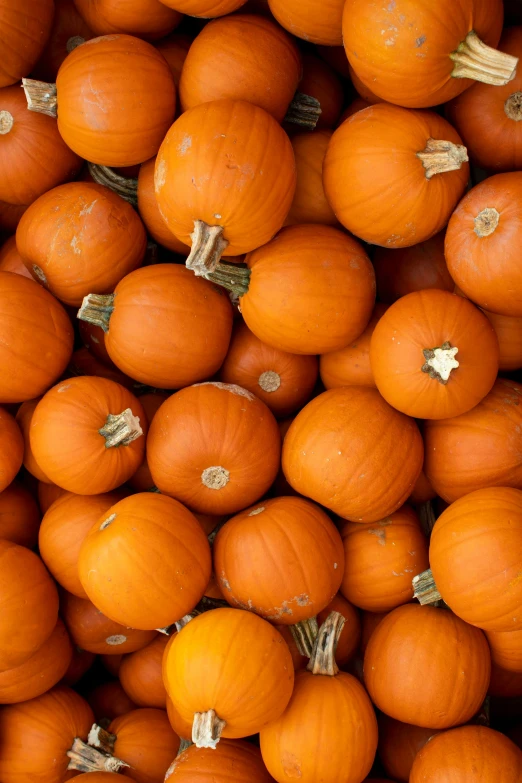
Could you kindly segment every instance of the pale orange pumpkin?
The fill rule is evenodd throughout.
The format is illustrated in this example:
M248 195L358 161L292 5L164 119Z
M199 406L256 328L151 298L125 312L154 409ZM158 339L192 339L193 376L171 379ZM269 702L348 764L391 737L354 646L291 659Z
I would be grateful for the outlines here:
M0 493L0 539L8 540L31 549L35 547L37 542L41 516L36 501L31 493L21 482L14 481Z

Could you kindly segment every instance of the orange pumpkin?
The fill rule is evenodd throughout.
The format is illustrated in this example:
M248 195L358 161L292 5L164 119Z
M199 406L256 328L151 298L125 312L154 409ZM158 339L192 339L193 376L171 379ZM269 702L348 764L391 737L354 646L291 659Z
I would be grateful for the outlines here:
M341 594L337 594L328 605L325 609L318 613L317 618L318 625L321 626L327 619L331 612L338 612L344 619L344 624L337 643L337 647L335 653L335 659L338 666L343 667L347 666L354 657L358 649L361 638L361 623L358 611Z
M522 368L522 317L510 316L501 315L484 310L484 313L493 327L497 336L499 344L499 371L507 371Z
M15 205L4 202L0 202L0 230L10 233L14 232L21 217L27 208L27 205Z
M83 347L73 352L68 368L67 376L95 376L98 378L104 378L120 385L131 391L135 391L136 383L130 378L118 370L112 362L108 365L99 360L92 354L88 348Z
M329 46L340 46L342 42L342 13L344 0L323 0L320 5L312 0L269 0L270 11L279 23L297 37L309 42Z
M492 666L491 679L488 693L491 696L500 699L509 700L508 704L513 700L522 697L522 673L504 669L493 663Z
M0 271L11 272L21 275L32 280L32 276L25 266L21 257L16 248L16 237L14 236L7 239L0 249Z
M174 8L180 12L192 16L201 17L205 19L221 16L231 13L241 7L247 0L162 0L167 7Z
M38 501L42 515L45 514L55 500L67 492L56 485L42 481L38 481Z
M116 33L124 33L151 41L162 38L170 33L180 22L182 17L180 13L170 9L164 4L158 0L134 0L130 3L125 0L74 0L75 6L89 27L95 34L100 36Z
M339 127L343 122L354 114L363 109L367 108L375 102L371 102L361 97L356 97L348 106L341 115L338 122Z
M180 33L175 33L159 41L155 45L156 49L161 53L167 62L172 73L176 88L178 89L182 70L183 64L193 40L191 36Z
M26 470L33 476L41 482L49 482L48 478L44 472L37 463L31 448L30 439L30 429L35 409L41 398L37 398L25 402L20 405L16 415L16 421L22 434L24 440L23 463Z
M290 209L286 218L285 225L316 223L334 226L338 226L338 222L332 209L325 196L322 176L324 159L332 134L328 129L311 133L295 134L291 140L295 158L297 175L297 181L295 193Z
M168 228L159 210L154 189L154 171L156 158L154 157L142 164L139 171L137 196L138 200L138 210L144 224L153 240L164 247L179 255L188 256L189 248L174 235Z
M357 522L375 522L394 512L408 497L422 468L423 458L422 438L414 421L390 407L375 389L360 387L344 387L330 390L313 399L296 417L290 427L284 441L282 463L286 478L296 491L312 499L346 519Z
M109 356L105 344L103 329L99 326L95 325L83 320L79 320L78 324L80 336L84 346L87 348L94 358L98 360L108 367L116 368Z
M364 658L364 682L374 704L383 712L396 720L432 729L443 729L461 724L471 719L479 709L488 690L491 662L488 644L482 632L468 625L448 610L409 604L397 608L384 617L370 637Z
M249 742L238 740L233 740L222 739L215 749L199 748L194 745L189 747L173 761L165 779L169 783L192 783L196 780L211 780L215 783L225 783L232 780L236 783L272 783L273 780L266 769L259 750Z
M54 12L54 5L53 0L35 0L28 6L22 6L15 0L0 0L0 48L3 52L2 62L0 66L0 87L15 84L20 78L29 74L37 61L45 45L51 30Z
M291 626L280 625L276 624L275 626L285 641L289 649L292 659L294 670L296 672L306 667L309 659L308 655L304 655L305 649L301 652L293 635Z
M193 720L192 715L188 721L184 721L176 710L172 701L167 694L166 703L168 717L171 725L176 734L190 743L192 742L192 724Z
M34 548L37 542L41 516L35 499L26 487L18 481L14 481L0 493L0 539L4 539L29 548Z
M413 489L409 499L412 504L419 505L425 504L436 497L436 493L423 470L422 470Z
M162 677L162 660L166 645L169 641L169 637L160 633L154 640L140 650L124 657L121 663L118 674L122 687L135 704L141 707L147 707L166 708L166 692Z
M54 0L55 10L51 31L46 45L36 65L31 72L34 78L50 82L54 82L61 64L72 50L94 36L93 32L88 26L76 8L74 0Z
M376 613L364 611L361 614L361 653L364 655L370 639L373 633L381 621L389 612Z
M258 500L268 490L276 476L279 465L281 442L277 424L272 414L263 402L242 387L221 383L204 383L185 388L168 399L160 408L153 419L147 444L147 459L154 483L162 493L175 497L196 512L215 515L235 513Z
M137 707L127 695L118 681L112 681L103 684L96 687L88 694L87 699L94 713L95 718L98 725L102 722L106 723L137 708Z
M412 765L417 754L425 745L428 741L441 732L437 730L415 726L400 722L383 714L378 718L379 730L379 738L378 753L386 773L391 775L399 783L408 783Z
M92 666L96 658L95 654L80 650L77 648L73 648L73 655L69 666L61 681L61 685L66 685L70 687L74 686L86 673Z
M149 491L155 486L148 465L146 457L133 476L129 479L129 483L135 492L142 492ZM144 409L148 427L150 427L150 424L155 414L164 401L168 399L168 395L163 393L154 392L149 394L140 395L139 399Z
M321 112L315 127L319 129L330 129L336 126L340 115L344 100L343 86L335 71L325 61L314 55L305 53L302 58L303 64L303 74L298 86L299 93L315 98L319 104Z
M0 406L0 492L7 488L11 483L20 469L22 464L24 453L24 438L16 421L9 412Z
M491 652L492 661L496 666L508 671L511 671L522 674L522 629L517 630L510 630L502 632L490 632L486 633Z
M350 64L347 63L348 74L353 86L360 97L370 105L383 102L381 98L374 93L366 84L364 84ZM343 53L345 53L343 47Z
M146 250L146 235L143 225L132 206L109 189L93 183L75 182L52 189L36 200L24 214L18 226L16 236L17 248L32 276L66 304L80 306L85 295L94 289L100 294L110 293L122 278L141 264Z

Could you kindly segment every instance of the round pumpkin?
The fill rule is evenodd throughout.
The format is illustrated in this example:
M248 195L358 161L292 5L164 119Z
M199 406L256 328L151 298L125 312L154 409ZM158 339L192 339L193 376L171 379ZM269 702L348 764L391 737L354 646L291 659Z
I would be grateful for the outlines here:
M139 173L137 197L138 201L138 210L144 224L153 240L164 247L179 255L187 256L190 249L169 230L159 210L154 189L154 173L156 157L155 157L141 164Z
M314 500L344 518L356 522L377 522L398 509L408 497L422 468L423 458L422 438L414 421L390 407L375 389L360 387L344 387L327 391L308 403L293 421L284 440L282 462L284 473L291 486L299 493Z
M338 226L338 221L324 193L323 180L323 163L332 134L331 130L320 130L313 133L300 133L293 136L291 140L296 163L297 181L295 193L290 209L286 218L285 225L316 223L334 226Z
M5 272L12 272L33 280L32 276L25 266L21 257L16 248L16 237L14 236L7 239L0 249L0 271Z
M361 614L361 652L364 657L364 655L370 639L374 631L382 620L389 612L376 613L364 611Z
M321 626L327 619L331 612L338 612L343 617L345 621L338 640L335 655L336 664L340 667L345 667L352 661L359 647L361 639L361 623L358 611L339 592L332 600L327 607L318 613L317 618L318 625Z
M28 548L34 548L37 542L41 516L36 502L33 496L25 486L18 481L14 481L0 493L0 539L4 539Z
M510 316L501 315L484 310L484 313L490 322L494 329L499 343L499 371L507 371L522 368L522 317Z
M94 713L95 718L98 725L102 722L107 723L122 715L126 714L137 707L127 695L118 681L111 681L97 686L89 692L87 699Z
M77 10L73 0L54 0L55 10L51 31L46 45L36 65L31 72L34 78L49 82L54 82L61 64L72 50L94 36L92 31Z
M148 464L146 457L137 470L129 480L129 484L135 492L142 492L149 491L154 487L154 483ZM168 397L167 393L151 392L151 393L140 395L139 399L144 409L148 427L157 411L162 404Z
M69 666L61 681L61 684L71 687L77 684L82 677L87 673L94 663L96 656L92 653L90 653L73 647L73 655Z
M68 368L68 374L71 376L94 376L98 378L103 378L116 383L131 391L136 391L137 384L130 378L119 370L112 362L108 365L99 360L88 348L83 347L73 352Z
M161 0L165 5L189 16L201 17L205 19L221 16L231 13L241 7L247 0Z
M183 64L194 37L181 33L173 33L173 34L157 42L155 46L165 59L171 71L177 89L178 90Z
M37 463L31 448L30 439L30 430L34 412L41 398L40 397L33 400L29 400L21 404L16 415L16 421L22 434L24 440L23 463L24 467L30 474L41 482L49 482L48 478L44 472Z
M38 501L42 515L45 514L55 500L67 492L61 488L54 484L42 481L38 481Z
M298 93L311 97L318 101L320 109L320 114L317 120L316 129L333 129L337 124L344 101L344 92L342 83L334 69L323 60L313 54L305 53L303 57L303 74L298 86Z
M280 24L294 35L309 42L329 46L340 46L342 42L342 13L344 0L324 0L319 4L313 0L269 0L269 7L272 14Z
M26 266L36 280L67 305L80 306L85 295L94 289L99 294L110 293L121 279L140 265L145 254L147 238L143 224L131 206L110 189L93 183L77 182L66 184L53 189L38 198L24 214L18 226L16 236L17 248Z
M449 728L470 720L480 708L488 690L491 666L489 649L484 633L468 625L448 610L409 604L397 608L384 617L371 636L364 657L364 682L373 702L382 712L402 722L433 729Z
M46 43L51 31L54 12L54 5L53 0L35 0L28 5L22 5L16 0L0 0L0 48L3 53L2 62L0 66L0 87L15 84L20 78L28 75L37 61Z
M141 707L153 707L166 709L166 692L162 677L162 660L166 645L169 641L169 637L163 634L159 634L147 646L123 658L118 673L121 685L134 703Z
M466 150L457 133L447 121L433 112L417 112L382 103L358 112L345 121L334 133L324 160L323 179L326 196L340 222L351 232L367 242L389 248L407 247L429 239L444 227L466 187L469 175Z
M91 30L97 35L101 36L116 33L124 33L151 41L162 38L169 34L181 21L181 14L169 8L158 0L134 0L130 3L126 0L74 0L75 6Z
M14 232L21 217L27 208L27 205L15 205L4 202L0 202L0 230L10 233Z
M351 65L347 62L348 77L359 96L370 105L373 105L377 103L383 102L381 98L374 93L359 77ZM346 57L345 51L343 46L343 53Z
M10 413L5 409L0 406L0 492L7 488L11 483L20 469L21 468L24 455L24 438L16 421Z
M428 741L441 732L437 730L415 726L398 721L381 713L378 720L379 728L379 742L378 749L379 757L387 774L392 775L394 780L398 783L408 783L412 765L417 754L425 745Z
M265 767L259 750L249 742L238 740L232 740L222 739L215 749L201 748L191 745L173 761L165 779L169 783L192 783L196 780L211 780L215 783L225 783L232 780L236 783L272 783L272 779Z
M116 368L109 356L105 344L103 329L99 326L95 325L83 320L79 320L78 324L80 336L84 346L88 349L89 353L96 359L108 367Z
M522 674L522 629L517 630L510 630L502 632L490 632L486 633L491 652L492 661L496 666L505 670Z

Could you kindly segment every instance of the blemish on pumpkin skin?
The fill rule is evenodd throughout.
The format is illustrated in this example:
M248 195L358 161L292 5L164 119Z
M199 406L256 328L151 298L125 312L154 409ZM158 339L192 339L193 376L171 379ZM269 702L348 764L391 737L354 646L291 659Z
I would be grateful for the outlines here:
M509 587L513 587L517 586L521 581L522 583L522 572L519 572L516 577L509 582Z
M166 179L166 162L163 160L161 160L155 169L154 178L155 192L158 193L163 187L165 183Z
M422 46L425 42L426 40L426 36L424 35L420 35L415 41L415 46L418 48Z
M231 591L231 587L229 582L226 578L224 573L224 571L220 577L220 580L221 586L228 590L230 593Z
M392 524L392 521L389 519L385 519L379 523L379 527L371 528L366 531L371 535L377 536L379 545L384 546L386 545L386 532L383 528Z
M61 393L67 390L70 386L70 384L66 384L64 385L59 387L57 391L59 393Z
M117 646L126 642L127 641L127 637L123 635L112 635L114 636L107 637L105 641L108 645L113 646Z
M188 135L185 135L180 143L177 148L180 154L181 155L185 155L190 149L192 145L192 137Z

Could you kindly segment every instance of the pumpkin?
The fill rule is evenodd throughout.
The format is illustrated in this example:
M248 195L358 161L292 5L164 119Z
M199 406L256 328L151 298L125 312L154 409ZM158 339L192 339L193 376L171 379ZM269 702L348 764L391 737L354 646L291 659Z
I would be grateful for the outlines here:
M404 296L415 291L434 288L454 292L454 283L447 267L444 255L444 232L440 232L424 242L408 247L391 250L379 247L375 248L372 259L376 276L377 294L380 301L391 303Z
M94 289L100 294L110 293L122 278L140 265L145 254L147 240L143 224L131 206L108 188L93 183L75 182L54 188L36 200L24 214L18 226L16 236L17 248L25 264L34 277L67 305L80 306L85 295Z
M94 36L93 32L88 26L76 8L74 0L54 0L55 10L53 22L49 38L45 47L36 65L31 72L34 78L49 82L54 82L61 64L72 50Z
M467 624L447 610L410 604L396 608L382 619L370 638L364 657L364 682L373 703L385 714L402 722L433 729L449 728L470 720L480 708L488 690L491 666L489 648L483 632Z
M278 122L282 121L292 100L301 76L302 66L300 54L292 38L272 21L261 16L239 14L221 18L207 24L197 36L191 46L184 62L179 88L179 95L183 112L200 104L221 99L245 100L260 107L273 116Z
M185 750L173 761L165 779L169 783L190 783L199 778L203 780L211 780L215 783L225 783L231 779L236 783L272 783L272 779L267 771L258 748L246 741L222 739L215 749L199 748L193 744Z
M301 643L303 638L306 645L309 644L312 638L314 629L310 627L310 634L303 637L297 635L297 641L294 635L295 630L292 626L276 625L275 626L288 646L292 659L294 670L296 672L306 667L309 659L309 654L310 650ZM298 639L300 643L298 647Z
M348 75L357 94L370 105L383 102L381 98L374 93L359 77L356 72L348 62ZM345 55L344 49L343 52Z
M305 53L302 58L303 66L303 74L298 86L299 93L310 96L318 101L320 108L320 114L315 127L319 129L329 129L335 127L340 116L344 100L343 86L334 69L323 60L312 54Z
M318 613L317 618L318 625L321 626L327 619L331 612L339 612L345 621L338 640L335 655L336 664L340 667L345 667L352 661L358 649L361 638L361 622L357 610L341 594L337 594L328 605L327 607Z
M0 539L4 539L29 548L34 548L37 542L41 516L36 502L29 490L22 484L17 481L14 481L0 493Z
M312 396L318 373L318 364L315 356L291 354L265 344L252 333L242 320L236 323L228 352L219 374L220 380L229 384L236 384L251 392L264 402L276 416L287 416L303 406Z
M168 626L192 610L202 596L210 578L211 560L208 542L198 522L190 512L174 499L153 493L139 493L120 501L107 510L93 526L82 544L79 557L78 570L82 586L95 606L114 621L133 628L151 630ZM111 582L111 591L106 590L107 581ZM162 552L162 560L158 563L158 552ZM151 518L155 526L151 530Z
M0 672L0 704L13 704L29 700L41 695L46 692L60 681L68 669L72 656L73 649L66 629L62 621L58 620L53 632L37 651L24 663L19 666Z
M518 257L514 251L518 235L518 206L522 201L522 172L512 172L493 176L478 184L464 197L451 217L446 234L445 251L448 268L457 286L471 299L485 309L504 315L520 317L522 313L521 293L522 289L522 276L518 268Z
M358 386L332 389L320 395L306 405L293 421L284 440L282 462L284 473L291 486L299 493L314 500L344 518L357 522L376 522L391 514L402 505L409 495L422 468L423 458L422 438L414 421L390 407L375 389Z
M67 492L56 485L39 480L37 493L38 495L38 501L42 515L45 514L55 500Z
M260 731L261 752L268 771L278 783L299 779L303 783L314 783L321 778L326 783L359 783L372 766L377 745L377 723L371 703L363 687L352 675L339 671L334 656L336 642L343 625L343 617L334 611L320 629L307 670L297 673L291 700L282 715ZM344 740L339 743L339 726Z
M14 232L21 217L27 208L27 205L15 205L4 202L0 202L0 230L10 233Z
M169 230L159 210L154 189L154 171L156 158L154 157L142 164L139 171L137 196L139 214L149 234L154 241L173 252L186 257L190 249Z
M362 655L364 656L369 641L374 631L382 620L389 612L376 613L364 611L361 614L361 643L360 647Z
M105 332L105 342L109 356L119 369L138 381L156 388L179 388L212 376L221 366L228 348L232 327L232 306L224 293L206 281L197 279L179 264L156 264L132 272L118 284L113 295L102 297L92 294L85 300L78 317L101 326Z
M16 248L16 237L14 236L7 239L0 249L0 271L11 272L21 275L32 280L32 276L25 266L21 257Z
M320 5L312 0L269 0L270 11L279 23L297 37L309 42L329 46L338 46L342 44L342 18L343 0L323 0Z
M227 601L232 605L253 611L273 623L293 625L315 616L329 604L339 589L344 569L344 560L340 535L327 515L318 507L306 500L296 497L279 497L264 501L260 504L247 509L231 519L219 530L213 545L214 567L219 584Z
M22 77L28 75L37 61L45 45L51 30L54 12L54 5L53 0L34 0L30 5L22 6L15 0L1 0L0 7L0 47L3 52L2 63L0 67L0 88L14 84Z
M407 247L427 240L444 227L465 189L469 175L467 152L455 130L440 116L432 112L417 112L381 103L358 112L343 123L334 133L326 154L323 167L323 179L326 196L338 219L348 230L367 242L389 248Z
M449 3L436 7L419 5L413 0L409 0L400 6L372 6L369 0L348 0L344 7L342 26L343 40L348 60L362 82L383 99L392 103L415 108L435 106L456 96L469 87L472 79L495 85L504 85L514 77L518 61L516 57L491 49L499 43L503 20L503 5L501 0L492 0L486 4L480 0L459 0L457 6L451 8L451 18L448 25Z
M319 364L321 380L326 389L336 388L343 386L362 386L375 387L375 382L370 362L370 340L376 325L387 309L386 304L376 303L372 315L364 331L352 342L344 348L321 355Z
M86 701L68 687L59 686L38 697L19 704L9 705L0 710L0 730L2 737L2 743L0 747L0 772L1 780L6 783L18 783L28 781L36 783L61 783L71 777L67 772L69 760L68 753L76 737L86 739L93 720L93 713Z
M221 16L231 13L241 7L247 0L161 0L164 4L171 8L174 8L180 12L189 16L201 17L205 19Z
M176 710L172 701L167 694L166 702L167 714L171 725L176 734L185 740L185 744L192 744L192 724L193 720L192 715L188 721L184 721Z
M52 295L35 282L10 272L0 272L0 331L2 335L2 344L0 348L0 402L21 402L32 399L45 392L63 372L71 356L73 341L73 329L65 311Z
M126 714L137 707L127 695L118 681L111 681L97 686L89 692L87 699L93 711L98 724L102 722L107 723L122 715Z
M141 707L147 707L166 708L166 692L162 677L162 665L163 653L170 638L160 633L155 639L142 649L124 657L121 663L118 674L122 687L135 704Z
M486 726L463 726L441 734L434 738L423 747L415 758L409 779L410 783L421 783L429 779L431 783L445 783L450 780L454 783L506 783L518 783L522 774L522 752L504 735Z
M105 378L83 376L72 378L51 388L38 403L32 418L30 430L30 443L35 459L50 480L67 490L78 494L93 495L111 491L126 481L143 461L147 426L143 409L137 398L121 385Z
M357 112L361 110L369 107L374 102L370 102L361 97L357 97L352 101L341 115L339 119L338 126L339 126L347 119Z
M147 458L153 480L160 492L174 497L198 513L221 515L235 513L257 501L269 489L278 472L281 443L276 421L266 405L251 393L238 386L220 383L203 383L186 388L171 397L160 407L151 424L147 447Z
M436 497L436 493L423 470L422 470L413 489L409 499L412 504L419 505L425 504Z
M428 552L428 545L416 514L409 506L404 506L379 522L365 524L350 522L344 524L341 533L343 540L345 559L345 570L340 589L343 595L354 605L371 612L386 612L413 599L412 577L429 567Z
M96 658L95 654L80 650L74 647L71 662L60 683L71 687L77 684L92 666Z
M332 135L330 130L322 130L312 133L302 133L294 135L291 140L296 163L297 181L295 193L290 209L286 218L285 225L316 223L334 226L338 226L338 222L332 209L325 196L322 175L324 158Z
M187 35L180 33L173 33L173 34L155 43L155 47L163 56L167 62L172 73L176 88L178 89L183 65L192 42L193 38Z
M519 406L522 400L522 386L506 379L498 379L489 394L471 411L451 419L425 422L424 434L426 455L424 470L437 495L450 503L463 496L480 488L497 486L522 488L522 467L520 463L520 450L522 446L522 411Z
M522 697L522 673L503 669L493 662L492 666L491 679L488 694L497 699L509 699L508 704L513 700Z
M105 343L103 329L99 326L93 324L83 320L79 320L78 324L80 336L83 344L94 358L101 362L108 367L115 369L116 368L109 356Z
M74 0L75 6L89 27L95 34L100 36L116 33L124 33L151 41L162 38L169 34L181 21L181 14L169 8L158 0L134 0L130 3L123 0Z
M20 469L22 464L24 453L24 441L22 433L16 421L10 413L4 408L0 407L0 492L7 488L11 483Z
M154 482L151 475L146 458L145 459L134 474L129 480L129 483L135 492L142 492L151 490L154 486ZM149 426L155 414L164 401L168 399L168 395L164 393L155 392L142 395L139 398L144 410L148 426Z
M228 256L239 255L265 244L283 224L293 199L296 180L294 156L289 139L276 120L261 108L241 100L224 99L201 104L185 112L172 126L166 135L158 153L155 166L155 189L158 206L169 228L179 239L192 248L187 264L198 274L205 276L219 272L219 258L225 249Z
M37 398L25 402L20 405L16 415L16 421L22 434L24 442L23 459L23 464L25 468L30 474L41 482L49 482L48 478L44 472L37 463L31 448L30 439L30 430L33 417L36 407L41 398Z
M522 368L522 317L500 315L485 310L484 313L490 322L494 329L499 343L499 371L507 371Z
M83 347L73 352L67 371L67 376L94 376L107 379L120 385L131 391L136 391L137 384L130 378L118 370L112 362L108 365L99 360L92 354L88 348Z
M457 295L435 289L412 292L392 304L376 325L370 343L370 360L376 387L389 404L406 414L419 419L445 419L457 416L474 408L490 391L496 379L499 360L498 342L494 329L487 319L471 302Z
M502 669L522 674L522 629L518 630L510 630L502 632L490 632L486 633L491 652L492 662Z
M379 730L379 741L378 750L381 761L387 774L391 775L399 783L408 783L412 765L417 754L430 740L441 732L437 730L415 726L400 722L383 714L378 718Z
M463 139L471 157L479 166L492 172L511 171L522 169L522 158L520 154L520 130L519 121L522 117L522 77L518 72L513 79L503 86L495 86L477 83L465 91L446 106L446 112L449 120L456 128ZM499 44L500 50L518 58L522 53L522 27L509 27L503 31Z

